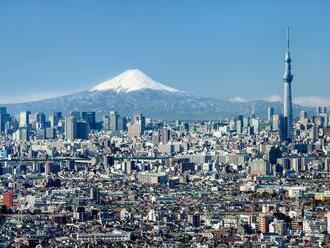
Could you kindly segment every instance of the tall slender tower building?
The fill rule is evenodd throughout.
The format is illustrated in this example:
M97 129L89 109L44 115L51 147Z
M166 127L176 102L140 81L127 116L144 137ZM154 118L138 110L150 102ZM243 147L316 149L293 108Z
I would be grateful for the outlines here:
M291 83L293 79L293 76L291 72L291 64L290 49L289 32L289 28L287 28L287 49L285 59L285 72L283 77L284 87L284 107L283 111L284 121L284 136L286 140L291 140L293 137L293 121L292 104L292 100Z

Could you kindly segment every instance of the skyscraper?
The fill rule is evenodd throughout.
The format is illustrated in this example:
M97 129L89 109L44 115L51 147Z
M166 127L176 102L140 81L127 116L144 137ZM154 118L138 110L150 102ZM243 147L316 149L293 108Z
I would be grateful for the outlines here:
M119 129L118 125L119 123L118 124L119 120L119 114L115 111L110 111L110 117L109 115L110 121L110 130L113 131L118 131Z
M293 76L291 72L291 62L289 46L290 45L289 40L289 27L287 30L287 49L285 59L285 72L283 77L284 87L284 107L283 111L284 121L284 136L286 140L291 140L293 136L293 123L292 102L291 83L293 79Z
M125 130L123 131L127 130L127 117L125 116L119 116L118 125L118 129L121 130Z
M76 138L77 132L77 121L76 117L72 116L67 116L65 120L65 134L66 140L68 140L72 141Z
M138 112L134 114L134 122L137 123L140 127L140 133L144 133L143 132L145 129L145 117L142 115L143 114Z
M28 128L29 126L29 121L30 111L21 111L19 114L19 127L24 127Z
M7 114L7 110L6 107L0 107L0 132L4 132L6 128L6 123L8 122L9 118L9 114Z
M57 127L59 122L62 117L62 113L60 112L53 112L49 117L49 119L51 127Z
M44 128L46 124L46 117L45 113L36 113L35 116L35 124L37 128Z
M76 123L76 138L81 139L87 139L89 131L89 128L90 124L83 120L78 120Z
M96 127L96 113L94 112L82 112L82 119L88 123L90 129L95 129Z
M133 137L140 137L143 133L145 129L145 117L140 113L135 113L134 115L133 122L128 128L128 136Z
M274 108L270 107L268 109L268 122L271 122L274 114Z

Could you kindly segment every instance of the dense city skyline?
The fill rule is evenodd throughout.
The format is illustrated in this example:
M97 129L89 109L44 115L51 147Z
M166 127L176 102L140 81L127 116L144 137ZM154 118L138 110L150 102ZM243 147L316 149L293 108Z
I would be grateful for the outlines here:
M32 0L28 1L0 1L0 248L35 247L85 247L152 248L275 247L284 248L307 247L330 247L330 106L329 35L326 31L330 23L328 12L330 4L324 1L278 0L199 1L191 0L176 1L132 0L112 1L64 0L50 1Z
M59 1L55 3L34 1L23 3L5 1L1 2L0 43L0 64L1 103L23 101L50 97L85 90L128 69L139 68L155 79L172 87L190 92L218 98L242 100L257 99L279 100L282 95L281 76L283 69L283 59L285 44L284 31L289 24L294 34L292 51L295 55L295 102L311 105L328 105L327 93L329 89L330 74L327 69L330 55L327 46L330 38L325 31L329 24L327 9L329 3L320 0L317 4L305 1L279 1L273 2L255 1L248 3L239 0L239 4L220 2L197 3L193 1L167 4L156 2L151 4L147 1L118 3L102 2L95 4L88 2L63 2ZM231 91L231 85L236 85L239 91Z

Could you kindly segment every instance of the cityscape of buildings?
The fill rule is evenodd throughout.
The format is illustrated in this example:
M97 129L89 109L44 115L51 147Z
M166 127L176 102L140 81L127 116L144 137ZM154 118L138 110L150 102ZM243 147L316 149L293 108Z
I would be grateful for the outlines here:
M251 115L241 115L221 121L154 120L139 112L131 116L112 110L100 119L94 111L70 112L34 113L23 111L17 114L8 113L6 107L0 107L0 221L0 247L327 247L330 241L330 116L326 107L319 106L314 113L301 112L299 116L293 116L291 84L293 80L288 30L287 48L285 60L283 113L278 113L269 106L267 119L260 117L252 111Z

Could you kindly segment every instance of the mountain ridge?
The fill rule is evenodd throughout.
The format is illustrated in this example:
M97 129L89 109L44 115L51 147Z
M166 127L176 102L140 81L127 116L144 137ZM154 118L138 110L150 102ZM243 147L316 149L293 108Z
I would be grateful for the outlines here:
M253 101L244 103L195 95L164 85L152 79L142 72L136 69L127 71L90 89L72 94L41 100L11 104L4 104L11 113L28 110L32 112L42 112L49 113L59 111L66 113L70 111L95 111L101 114L108 114L110 110L115 110L123 114L132 114L138 111L153 118L164 119L216 119L232 117L240 114L249 115L253 107L256 114L263 117L267 116L267 107L274 107L276 113L281 113L282 105L280 102ZM301 110L310 111L310 108L294 105L294 110L295 114L299 113Z

